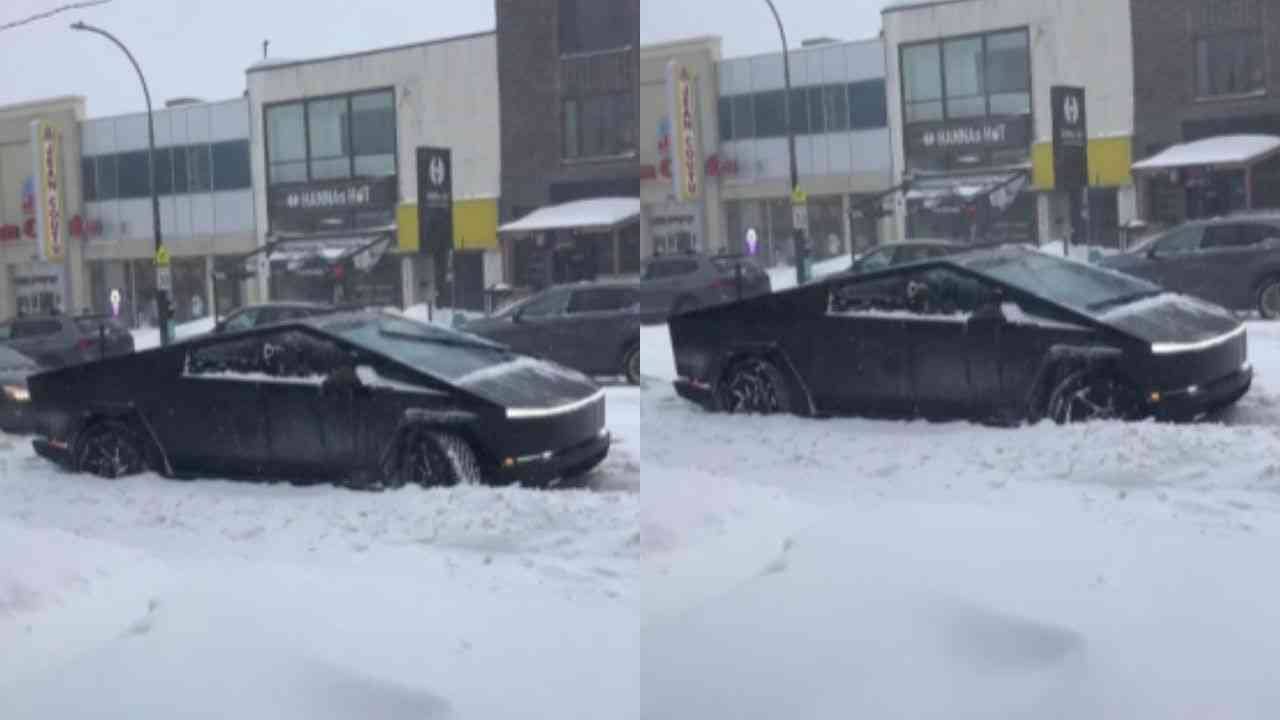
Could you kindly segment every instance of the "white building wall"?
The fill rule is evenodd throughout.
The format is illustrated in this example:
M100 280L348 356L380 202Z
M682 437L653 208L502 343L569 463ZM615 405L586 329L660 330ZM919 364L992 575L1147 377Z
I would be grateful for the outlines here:
M895 182L900 181L904 165L902 101L899 61L899 45L996 30L1029 27L1034 142L1051 142L1052 126L1049 87L1060 84L1086 86L1086 109L1090 138L1132 136L1134 119L1134 73L1131 16L1128 2L1117 0L942 0L907 9L885 11L883 17L889 122L894 140L892 147ZM1119 193L1121 222L1133 215L1133 191ZM903 221L906 205L898 200L899 224ZM1042 229L1046 212L1041 212Z

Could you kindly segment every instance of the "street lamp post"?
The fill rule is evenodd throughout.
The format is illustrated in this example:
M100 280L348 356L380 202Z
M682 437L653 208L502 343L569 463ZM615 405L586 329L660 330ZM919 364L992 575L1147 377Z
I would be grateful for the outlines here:
M148 162L153 222L153 229L157 258L158 262L162 255L163 245L156 178L155 155L155 138L152 105L148 87L141 69L133 55L123 43L110 33L100 28L81 22L71 24L71 29L91 32L104 36L124 52L136 71L141 82L147 109L148 129ZM155 298L162 345L168 345L172 340L169 326L170 316L167 289L161 287L159 268L157 264L157 278Z
M787 40L781 19L772 0L765 0L773 14L781 39L783 50L785 100L784 109L784 116L787 132L790 173L790 187L793 205L801 204L796 199L800 192L795 144L795 130L793 125L791 112L792 98ZM809 257L805 229L801 223L794 222L796 218L803 218L807 225L807 212L797 212L793 207L793 243L795 252L797 283L804 284L809 278Z

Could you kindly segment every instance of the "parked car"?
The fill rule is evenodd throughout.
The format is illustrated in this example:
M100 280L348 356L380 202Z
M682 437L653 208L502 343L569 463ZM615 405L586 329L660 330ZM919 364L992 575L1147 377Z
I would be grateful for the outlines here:
M34 415L30 411L29 394L27 380L29 376L42 370L35 361L10 348L0 346L0 430L10 433L26 433L34 430Z
M845 275L726 307L703 310L672 319L670 329L677 367L679 394L710 409L731 412L792 412L804 415L846 414L964 418L1010 423L1049 417L1058 422L1155 416L1182 419L1232 404L1249 389L1253 371L1246 358L1246 327L1225 309L1188 296L1169 293L1144 280L1017 246L964 253L862 275Z
M949 240L909 240L883 244L855 257L848 272L859 273L873 272L887 268L944 256L967 249L965 244Z
M660 321L674 314L679 314L700 308L771 293L771 282L767 273L747 256L730 254L710 255L690 252L681 254L656 256L647 262L643 269L640 287L640 312L643 319Z
M322 316L222 335L204 335L132 355L34 375L28 382L38 421L37 453L74 470L115 478L148 469L170 476L218 476L333 481L359 486L436 485L475 481L539 483L584 474L604 459L609 449L604 391L577 371L513 352L502 345L384 312L364 311Z
M338 311L338 307L320 303L296 302L271 302L242 307L235 310L219 321L214 328L213 333L234 332L292 320L314 317Z
M467 332L505 344L522 353L546 358L589 375L604 376L624 376L631 384L638 384L640 370L637 283L633 281L595 281L552 287L515 303L487 318L466 321L462 327Z
M1099 264L1154 282L1172 291L1193 295L1236 311L1257 311L1266 319L1280 318L1280 212L1223 217L1186 223L1148 239L1128 251L1099 259Z
M18 317L0 324L0 343L36 361L39 365L53 368L131 353L135 350L133 335L111 316L89 314L74 316L47 314Z

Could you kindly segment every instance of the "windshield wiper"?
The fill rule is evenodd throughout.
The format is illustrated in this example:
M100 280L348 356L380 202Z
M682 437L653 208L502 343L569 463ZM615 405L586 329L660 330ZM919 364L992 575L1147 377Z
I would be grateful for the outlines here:
M1124 305L1144 299L1155 297L1163 293L1163 291L1155 290L1129 294L1092 304L1088 306L1089 311L1098 312Z

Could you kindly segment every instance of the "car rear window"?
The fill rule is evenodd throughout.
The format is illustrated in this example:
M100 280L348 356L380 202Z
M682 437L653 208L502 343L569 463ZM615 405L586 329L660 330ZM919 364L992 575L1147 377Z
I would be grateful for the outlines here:
M571 314L578 313L607 312L624 310L634 305L638 300L634 290L627 288L589 288L575 290L568 306L567 312Z
M88 317L79 317L75 318L75 323L79 331L83 333L94 333L98 332L100 327L105 327L105 329L112 331L123 331L124 329L114 318L103 316L98 317L94 316Z
M61 331L62 326L59 320L26 320L18 321L13 324L13 330L12 337L19 338L38 337L52 335L56 334Z

